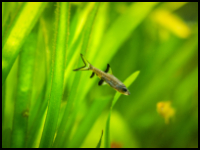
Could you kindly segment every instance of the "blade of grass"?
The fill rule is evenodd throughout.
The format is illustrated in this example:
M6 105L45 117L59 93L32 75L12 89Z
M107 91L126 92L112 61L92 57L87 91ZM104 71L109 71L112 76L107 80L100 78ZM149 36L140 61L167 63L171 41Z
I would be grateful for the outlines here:
M69 123L70 118L69 120L70 112L72 111L74 103L76 103L76 100L77 94L76 94L80 79L81 73L82 72L74 72L76 73L71 89L70 94L68 98L68 102L66 106L62 120L58 129L57 135L55 140L54 147L56 147L61 146L64 142L67 143L66 140L69 135L69 133L65 132L69 130L67 128L72 127L72 125L73 124ZM99 6L99 3L95 3L94 7L92 11L88 17L84 30L83 39L83 44L81 48L81 53L83 53L84 54L86 52L88 44L89 44L89 38L92 30L92 26ZM82 63L80 57L78 59L78 64L80 67ZM70 124L70 126L66 126L66 124Z
M149 101L149 98L154 99L156 99L157 94L155 94L160 92L160 90L163 90L163 87L168 87L166 86L170 83L166 82L166 81L170 80L175 73L176 75L177 70L178 70L185 67L184 66L187 62L195 53L198 48L198 39L196 35L195 35L189 39L181 46L179 48L173 55L162 67L158 73L151 79L150 83L145 86L142 91L137 93L134 95L134 99L139 99L139 101L132 102L132 104L128 105L127 108L127 110L129 110L124 113L129 117L127 118L131 118L135 115L139 113L140 108L137 107L134 109L129 108L134 105L140 106L145 104L144 108L145 107L150 107L148 106L151 102L152 104L152 101ZM146 94L141 94L144 93Z
M97 50L98 50L96 45L100 43L100 37L103 33L106 19L105 15L107 11L106 12L105 6L107 6L107 3L101 3L101 8L100 6L93 26L93 30L90 36L91 42L91 43L88 47L87 60L88 58L91 62L92 59L89 59L92 57L88 57L92 55L92 56L95 55ZM74 57L75 55L79 57L79 53L78 51L78 56L75 52L77 51L73 50L77 48L75 47L78 47L79 39L80 41L81 37L80 35L83 33L80 33L78 37L79 38L76 38L75 42L73 42L70 46L70 42L69 45L69 51L70 51L67 57L67 63L66 61L67 67L67 68L65 71L65 79L64 83L69 83L71 79L72 82L73 80L72 81L73 76L70 73L70 72L75 65L77 58ZM84 15L84 12L81 11L81 12L78 11L73 20L72 23L75 27L76 20L78 19L82 21L83 20L82 17L86 17ZM81 16L81 19L78 18L78 13L83 13ZM72 27L74 29L71 29L73 34L74 32L75 34L75 29L76 28ZM91 5L90 7L91 4L86 7L88 9L90 9ZM68 59L71 58L73 57L73 59ZM98 26L98 28L96 27L94 26ZM80 23L80 22L81 21L77 22ZM80 31L83 32L83 31L84 30ZM70 31L70 35L71 35L71 33ZM79 28L81 27L76 27ZM69 86L68 84L67 86ZM99 27L100 26L102 27ZM72 36L71 37L72 39ZM94 41L96 42L93 42ZM71 84L70 85L71 87Z
M108 117L106 124L105 135L105 148L110 148L110 132L109 128L110 124L110 120L112 109L115 104L121 95L121 93L117 92L116 93L112 102L112 103ZM135 72L128 77L124 82L124 84L125 84L127 88L134 82L138 75L139 75L140 71L137 71Z
M61 3L57 3L56 16L57 21L56 19L57 26L56 30L57 34L56 39L56 49L54 49L52 60L52 77L51 92L49 96L48 109L45 123L42 136L40 143L40 147L51 147L53 143L53 139L56 131L57 123L59 114L59 110L61 102L63 89L64 72L65 54L67 43L68 30L69 20L69 3L63 3L65 2Z
M67 57L67 58L69 62L66 63L67 68L65 70L64 85L67 86L67 83L70 84L70 77L72 76L70 72L71 72L71 69L72 71L74 66L77 62L77 60L79 57L80 52L82 44L83 32L82 32L80 36L79 36L77 40L72 46L73 47L69 47L69 50L73 51L75 53L70 53Z
M122 45L141 22L144 20L157 4L158 3L150 3L144 2L146 3L137 2L139 3L135 3L131 4L127 10L113 22L111 26L106 33L100 47L99 48L96 54L95 60L92 64L100 69L104 67L112 58ZM90 82L86 84L87 80L82 80L81 84L80 82L81 87L81 91L79 91L79 99L82 100L96 81L96 79L95 79ZM86 75L82 77L85 78ZM109 56L108 54L109 51Z
M11 129L9 128L2 130L2 148L10 148L11 134Z
M132 3L126 11L114 21L110 28L106 34L104 39L101 45L99 52L98 59L97 58L94 64L99 64L99 60L103 58L108 61L111 59L119 48L126 40L131 34L136 27L140 24L154 7L157 3L148 2L150 3L144 2L135 2L137 3ZM108 56L106 52L109 51L109 55ZM101 66L102 67L104 64L101 65Z
M14 100L16 100L17 83L18 77L19 60L19 56L18 56L8 76L8 78L5 84L5 100L4 117L4 123L2 125L2 131L7 130L7 131L9 130L11 131L13 124L14 106ZM2 132L2 139L7 138L8 138L8 140L6 144L9 148L10 147L11 139L11 132L9 132L9 138L8 135L4 133L6 132Z
M5 106L5 98L6 92L5 94L6 90L6 85L5 83L2 87L2 130L4 127L4 120Z
M177 86L175 92L175 96L173 97L178 100L177 102L179 106L179 107L184 108L185 108L184 105L186 106L191 104L189 104L190 102L190 97L194 92L194 91L198 90L198 82L195 81L198 81L198 67L196 67L193 71L189 73L190 74L186 76L184 80L182 80L182 82Z
M41 134L40 133L43 128L44 124L44 118L46 118L46 110L48 102L48 97L50 93L51 81L50 66L50 54L51 52L49 48L49 43L48 36L50 36L47 31L48 29L46 23L45 24L43 17L40 21L40 24L38 38L38 48L36 52L36 56L35 67L34 75L33 94L30 111L29 124L28 138L26 147L36 148L38 145L41 138ZM44 86L43 87L39 89L40 85ZM40 58L46 58L44 59L40 60L42 59Z
M43 101L46 89L46 79L47 75L46 74L45 63L45 59L40 60L42 59L40 58L45 58L45 48L44 43L43 36L41 28L41 24L42 23L38 22L38 28L37 41L36 56L34 65L33 84L31 101L30 112L28 124L29 125L28 129L30 130L30 128L32 125L34 121L34 119L38 111L40 106Z
M84 28L85 23L87 20L88 16L92 9L95 3L88 3L88 5L83 9L85 10L81 10L81 8L79 7L76 13L73 17L73 19L70 26L69 44L69 47L66 56L66 66L65 72L64 83L65 87L68 86L70 87L72 83L73 80L71 79L75 76L71 75L71 71L76 63L77 63L77 59L78 59L81 48L80 49L81 44L80 46L83 37L82 36L84 30L81 28Z
M23 7L23 2L3 2L2 5L2 40L4 39L6 34L7 34L10 27L14 20L15 17L16 19L16 16L20 10L21 8L22 5Z
M4 2L2 2L2 26L3 26L5 21L6 21L8 14L8 13L5 8L6 8L6 3ZM6 14L6 15L5 16L5 14Z
M181 43L183 42L182 39L177 38L175 35L171 35L169 39L169 37L166 39L161 43L151 42L151 44L149 45L147 44L146 46L151 53L148 54L147 57L144 57L144 60L140 59L142 60L137 63L142 64L147 64L145 65L141 65L144 66L140 69L143 70L143 74L140 75L141 81L137 80L140 84L141 86L148 83L153 76L154 76L156 71L161 67L166 60L170 58L175 51L175 50L179 48ZM155 27L155 23L154 25L150 22L145 24L146 27L148 31L150 33L152 34L154 30L159 30L159 28ZM152 11L150 15L150 18L154 23L153 19L154 13L155 15L155 11L165 9L167 9L162 7L165 5L167 5L170 3L162 3L162 4ZM137 90L141 89L140 88L139 84L137 87ZM154 45L160 44L157 46L150 46L153 44ZM144 38L144 43L148 43ZM171 13L172 9L168 10ZM147 36L148 38L148 34L144 36ZM169 5L170 6L172 6L173 5ZM147 72L149 73L144 73ZM178 6L177 4L176 6ZM185 25L186 27L186 24ZM136 36L137 38L137 35ZM149 42L149 39L148 40ZM151 50L150 48L151 47Z
M83 44L82 46L81 53L83 53L83 54L87 52L88 46L90 43L90 36L92 32L92 28L96 17L96 15L98 11L100 3L98 2L96 2L93 9L88 17L86 24L84 28ZM71 134L71 133L73 126L77 113L77 109L79 109L80 105L79 100L77 96L79 95L77 94L76 94L79 90L80 86L78 86L78 84L80 85L81 78L82 72L77 72L74 79L76 80L74 81L76 82L72 83L76 85L76 89L72 95L76 95L74 99L75 99L74 106L74 112L72 114L72 118L73 118L71 123L70 124L65 130L70 132L66 132L66 133L63 139L67 139L66 142L63 142L63 147L67 147L69 143L69 137ZM82 65L80 64L82 63L80 58L78 58L78 66ZM77 82L77 76L79 80Z
M96 148L100 148L102 139L103 133L103 129L102 132L99 142L96 147Z
M71 141L70 142L68 147L72 147L72 148L76 147L80 147L90 130L95 122L102 112L103 110L107 105L110 101L111 99L110 95L109 97L103 98L99 98L95 100L94 101L92 105L80 125L74 135Z
M36 30L29 35L24 45L20 54L19 61L19 77L17 91L17 97L15 102L14 115L13 122L13 126L11 138L11 147L15 148L20 147L25 147L26 138L27 134L28 126L28 119L30 103L31 94L32 88L33 76L33 72L35 56L36 44L37 34Z
M34 147L32 148L38 147L35 145L35 141L40 141L42 134L38 137L39 139L36 138L38 135L41 129L42 128L43 128L45 122L44 118L46 118L47 107L48 105L49 96L51 92L51 80L52 74L50 73L47 83L45 83L44 88L45 89L42 89L46 91L42 91L41 92L39 96L37 101L43 101L41 102L40 103L40 107L35 118L34 119L33 124L31 124L31 126L28 135L29 133L28 138L27 147ZM44 97L44 99L41 98ZM38 145L39 147L39 144Z
M29 3L24 3L16 17L4 40L2 42L2 85L3 85L12 66L20 51L20 48L25 40L27 36L30 32L31 30L34 26L37 20L44 8L46 4L47 3L37 3L27 2Z
M44 102L45 106L46 107L42 106L44 107L41 106L43 101L44 101L45 98L46 85L45 83L44 87L39 96L37 99L37 106L36 104L34 110L30 111L30 115L32 116L32 120L29 120L29 125L27 141L26 146L28 148L32 148L34 147L34 143L38 134L39 129L40 129L43 117L44 114L47 106L47 103Z
M93 8L95 3L93 1L92 3L88 3L88 4L83 10L79 7L80 8L77 8L76 14L73 16L72 21L70 27L69 43L69 47L74 44L74 43L78 38L80 35L85 23L87 20L87 18L89 14Z
M76 49L80 46L79 44L82 39L82 35L84 30L82 29L84 26L88 16L94 6L95 3L88 3L88 4L84 10L80 11L79 7L71 23L70 28L69 43L69 47L66 56L66 63L67 69L66 67L65 74L64 84L65 86L67 82L68 84L69 79L68 79L71 75L70 73L73 67L76 63L78 58L75 57L80 54L77 55L77 51Z
M178 108L177 116L181 114L185 114L185 109L187 113L188 112L191 112L178 120L181 121L183 125L179 126L178 126L175 128L173 128L174 132L177 132L181 134L176 136L179 138L175 140L174 140L172 145L174 145L171 147L175 147L179 141L184 141L186 142L185 136L191 136L189 132L184 132L182 133L181 131L185 130L189 131L188 126L194 126L191 128L198 128L198 101L197 97L196 99L194 98L195 92L198 96L198 67L196 67L189 75L184 78L180 84L176 87L174 99L176 100L175 103L177 104ZM192 105L195 105L195 107L192 107ZM192 117L195 117L195 119L192 119ZM195 120L195 124L194 122L191 122ZM197 109L194 109L195 108ZM186 134L188 135L185 135Z
M106 22L108 18L108 11L109 3L107 2L103 3L101 3L101 7L99 9L99 13L97 14L95 22L93 27L93 31L91 35L91 43L88 48L88 52L87 59L91 61L89 62L93 62L94 59L96 59L95 56L98 50L98 48L100 44L102 39L105 32L106 26Z

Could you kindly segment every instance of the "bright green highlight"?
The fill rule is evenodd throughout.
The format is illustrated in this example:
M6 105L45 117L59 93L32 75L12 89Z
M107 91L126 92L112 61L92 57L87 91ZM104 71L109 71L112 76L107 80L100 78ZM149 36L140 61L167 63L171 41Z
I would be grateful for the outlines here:
M34 26L39 16L43 10L46 4L47 3L43 3L27 2L29 3L24 3L23 5L16 16L5 38L3 39L2 44L2 85L3 85L12 66L15 60L26 37Z

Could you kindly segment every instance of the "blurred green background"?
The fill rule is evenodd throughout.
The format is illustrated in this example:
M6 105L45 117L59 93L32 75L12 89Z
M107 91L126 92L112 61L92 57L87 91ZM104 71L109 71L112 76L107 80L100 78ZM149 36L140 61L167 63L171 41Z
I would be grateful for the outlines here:
M96 147L101 135L101 131L105 129L106 121L110 107L111 99L109 96L113 97L116 91L107 85L103 86L98 86L99 79L96 76L91 79L89 78L92 72L88 71L78 72L73 72L72 70L83 64L79 54L82 53L90 63L101 70L105 70L107 64L110 64L113 74L123 82L134 72L138 70L141 72L129 88L131 95L127 96L121 95L113 109L110 122L110 137L111 147L198 147L198 2L192 2L189 3L183 2L141 3L119 2L111 3L69 3L69 16L68 25L69 29L67 35L68 39L66 43L65 70L61 106L59 112L58 122L52 147ZM15 140L12 136L14 123L13 122L17 90L19 83L19 79L20 65L25 64L26 60L24 62L20 61L20 54L32 44L33 52L29 56L34 55L32 77L23 81L30 80L32 85L29 91L29 101L30 99L29 112L28 127L25 140L29 143L27 147L39 147L47 110L47 103L45 100L48 94L48 82L50 75L53 56L53 51L56 47L55 40L60 31L56 32L56 3L45 3L42 9L39 11L34 23L28 27L27 33L19 43L19 50L13 58L13 63L4 84L2 84L2 143L3 147L10 147L10 143ZM2 2L2 47L3 51L2 60L2 75L4 60L10 55L4 55L8 49L4 49L4 45L14 27L19 27L14 24L19 17L19 12L26 7L27 4L16 2L17 3ZM64 111L68 104L68 97L72 97L72 109L70 113L75 116L69 129L70 131L68 138L63 137L59 138L69 142L63 145L56 145L57 132L61 123L65 118ZM164 118L157 110L157 103L170 101L172 107L175 111L167 124ZM82 125L87 118L92 126L86 131L83 129L89 124ZM98 115L94 119L87 114L96 112L100 108ZM32 136L34 122L38 124L34 131L38 135ZM97 100L108 99L110 101L101 103L94 103ZM104 133L101 146L104 147ZM27 41L35 41L35 43L27 44ZM92 16L94 9L97 8L95 15ZM81 50L86 42L86 49Z

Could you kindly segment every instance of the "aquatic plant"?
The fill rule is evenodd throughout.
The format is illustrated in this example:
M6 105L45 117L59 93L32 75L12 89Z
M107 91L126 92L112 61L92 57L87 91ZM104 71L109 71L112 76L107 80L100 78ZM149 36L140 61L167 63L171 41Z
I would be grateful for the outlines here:
M105 3L89 3L63 2L59 3L31 2L2 2L2 147L116 147L198 147L198 37L198 3L188 3L184 2L174 3L143 3L139 2ZM98 86L99 79L95 77L90 79L91 72L76 72L72 70L84 65L80 58L81 52L91 64L102 70L106 69L107 63L111 66L113 74L127 86L131 94L128 96L122 95L106 85ZM156 103L170 99L176 112L173 122L167 123L156 113Z

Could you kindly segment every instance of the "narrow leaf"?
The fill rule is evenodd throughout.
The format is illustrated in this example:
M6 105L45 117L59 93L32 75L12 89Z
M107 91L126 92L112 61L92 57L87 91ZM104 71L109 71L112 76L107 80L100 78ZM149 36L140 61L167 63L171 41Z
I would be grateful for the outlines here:
M98 52L94 55L96 55L94 62L91 62L94 66L100 69L105 68L107 63L110 61L123 44L131 35L131 34L139 25L149 14L157 4L158 3L137 2L133 2L126 11L122 14L112 23L110 27L107 31L104 37L100 46L96 52ZM81 84L81 88L79 99L83 99L90 89L95 82L96 84L96 80L90 80L92 81L86 84L87 80L82 80L80 86Z
M74 107L73 108L73 103L75 103L74 106L77 106L76 101L77 94L77 90L79 83L81 75L81 72L73 72L71 73L75 73L75 79L71 88L70 94L68 98L68 102L64 112L63 118L58 129L58 130L54 145L56 147L63 145L67 145L67 141L65 140L69 138L70 133L67 132L70 131L71 133L71 128L73 124L69 122L69 120L75 120L68 117L70 117L70 113ZM90 35L92 31L92 26L98 9L99 3L95 3L94 7L91 12L87 19L86 24L84 28L84 32L82 32L83 43L81 47L81 53L85 54L89 41ZM76 63L80 66L82 62L80 61L82 61L80 57L78 57L78 63ZM65 124L68 122L68 125L70 124L70 126L65 126L67 125Z
M76 147L80 147L93 125L97 119L101 114L104 108L107 106L108 102L110 102L111 98L110 96L103 98L99 98L95 100L94 101L87 114L83 119L82 123L80 125L74 135L68 147L72 147L72 148Z
M19 77L17 91L17 95L15 103L14 114L13 122L13 126L11 138L11 147L16 148L20 148L25 147L26 138L27 134L28 126L28 119L30 107L30 100L31 96L33 79L34 63L37 39L37 32L33 31L35 32L31 32L23 46L19 59Z
M109 131L110 132L109 128L110 124L110 120L112 109L115 104L121 95L119 92L116 92L116 93L112 102L112 103L108 117L106 124L105 135L105 148L110 148L110 135ZM139 75L140 71L137 71L135 72L128 77L123 83L125 84L127 88L134 82L138 75Z
M131 75L123 82L126 86L127 88L134 82L138 75L139 75L140 71L137 71L135 72ZM116 93L113 100L111 108L112 107L113 107L119 98L122 94L118 92L116 92Z
M98 143L96 148L100 148L102 139L103 133L103 129L102 132L99 142L100 143Z
M111 112L111 108L110 110L107 121L106 122L105 135L105 140L104 144L105 148L110 148L110 128L109 130L110 124L110 120Z
M20 51L20 49L26 38L29 33L34 26L44 8L46 4L47 3L42 3L36 2L38 3L32 2L27 2L29 3L24 3L12 24L10 29L7 34L2 43L2 85L3 85L12 66Z
M57 26L56 33L57 31L56 40L56 49L54 49L52 60L52 78L51 91L49 96L48 109L45 123L42 136L40 143L40 148L47 147L51 147L53 143L53 139L55 135L57 124L59 114L59 110L61 102L63 89L64 74L64 70L65 64L64 66L65 58L66 47L68 31L69 18L68 20L69 14L69 3L57 3L56 16L57 21L56 28Z

